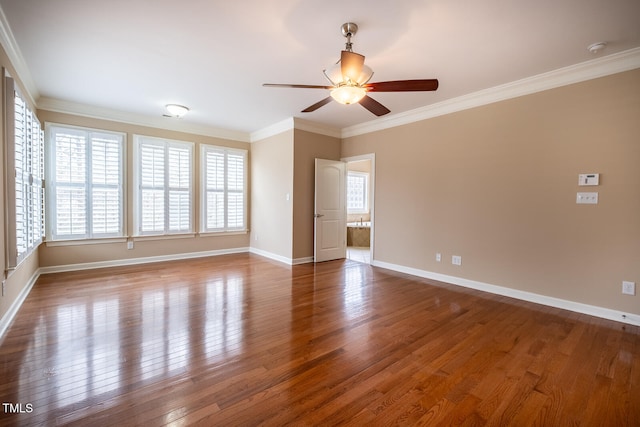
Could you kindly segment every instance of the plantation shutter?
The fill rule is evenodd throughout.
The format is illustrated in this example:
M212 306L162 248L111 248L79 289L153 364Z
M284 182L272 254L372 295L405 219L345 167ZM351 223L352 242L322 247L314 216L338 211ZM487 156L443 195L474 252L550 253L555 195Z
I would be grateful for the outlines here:
M50 177L51 216L50 239L55 240L73 240L112 237L123 236L123 152L124 138L123 134L52 125L48 127L52 159Z
M245 156L241 154L227 153L227 229L240 229L244 228L245 216L244 208L245 202L244 194L245 182L245 169L244 160Z
M138 180L138 205L136 214L138 219L137 233L143 235L181 233L192 232L192 144L188 143L169 141L147 137L136 137L137 150L139 159L137 172Z
M242 230L246 229L246 151L229 149L211 146L203 146L202 150L203 154L203 174L204 190L203 199L205 200L203 216L204 218L203 231L212 232Z
M122 194L121 190L122 162L121 141L116 135L99 133L93 133L91 143L92 196L91 200L92 210L92 235L120 235L122 223Z
M44 231L44 137L39 120L29 108L16 87L13 78L6 77L5 81L8 95L6 104L7 130L9 145L7 152L7 170L14 173L7 173L7 187L9 191L9 196L7 202L7 222L16 226L8 226L7 241L8 267L14 268L42 242Z
M190 194L191 180L191 154L189 148L171 145L167 147L168 153L168 198L169 202L168 211L170 232L188 232L191 228L191 198Z

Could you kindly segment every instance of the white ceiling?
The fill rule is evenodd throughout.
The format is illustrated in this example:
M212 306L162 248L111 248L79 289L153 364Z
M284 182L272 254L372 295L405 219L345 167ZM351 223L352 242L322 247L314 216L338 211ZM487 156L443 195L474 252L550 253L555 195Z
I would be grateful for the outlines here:
M340 31L341 23L356 22L360 28L353 40L353 50L366 56L366 63L375 71L372 81L426 78L438 78L441 84L437 92L409 93L374 93L370 96L387 106L393 115L594 59L586 47L594 42L607 41L607 47L600 55L610 55L640 46L640 0L402 0L398 1L328 0L319 3L306 0L100 0L0 0L4 23L15 40L15 52L23 58L22 77L38 104L81 105L107 111L161 119L166 103L184 104L192 110L181 121L205 127L249 134L295 116L338 130L371 121L376 117L358 105L345 106L333 102L310 114L299 111L329 95L325 90L266 88L261 83L327 84L321 71L338 60L345 41Z

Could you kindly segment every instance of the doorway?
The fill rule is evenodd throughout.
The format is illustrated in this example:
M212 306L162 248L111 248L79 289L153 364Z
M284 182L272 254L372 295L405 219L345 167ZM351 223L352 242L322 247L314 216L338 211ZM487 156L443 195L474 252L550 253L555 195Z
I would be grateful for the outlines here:
M345 158L341 159L346 162L347 178L346 204L347 208L347 226L346 230L347 238L347 258L354 261L370 264L373 258L374 238L374 188L375 154L365 155Z

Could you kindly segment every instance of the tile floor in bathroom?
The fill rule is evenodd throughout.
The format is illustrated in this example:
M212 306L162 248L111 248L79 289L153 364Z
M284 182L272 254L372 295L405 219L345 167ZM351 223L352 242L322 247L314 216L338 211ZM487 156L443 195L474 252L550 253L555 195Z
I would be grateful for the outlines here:
M348 246L347 249L347 258L351 260L360 262L370 264L370 247L356 247Z

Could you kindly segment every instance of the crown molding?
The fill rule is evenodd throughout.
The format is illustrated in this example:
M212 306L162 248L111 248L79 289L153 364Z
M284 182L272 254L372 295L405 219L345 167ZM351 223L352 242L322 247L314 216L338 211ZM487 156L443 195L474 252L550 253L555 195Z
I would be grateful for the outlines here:
M271 125L259 130L252 132L249 137L249 142L257 142L262 140L279 134L289 130L294 129L294 119L295 118L291 117Z
M38 90L11 30L5 14L0 6L0 42L6 53L18 76L20 81L24 86L27 92L24 96L28 98L32 105L36 105L36 101L40 96Z
M146 126L244 142L255 142L292 129L302 130L338 138L346 138L408 124L472 108L609 75L640 68L640 47L620 52L534 76L415 109L340 129L334 128L307 120L292 117L251 133L229 130L162 117L151 117L49 98L41 97L11 30L4 12L0 6L0 42L27 92L24 96L40 109L98 119L111 120L136 125Z
M346 138L369 133L416 122L501 101L601 77L640 68L640 48L635 48L600 58L584 62L498 86L483 90L405 112L348 127L342 129L341 137Z
M249 142L249 133L216 128L209 126L192 123L172 117L154 117L115 110L45 97L41 97L38 101L37 105L38 109L55 112L71 114L83 117L105 120L115 121L134 125L145 126L218 138L244 142Z
M340 129L331 127L321 124L307 120L295 117L294 120L294 125L295 129L301 130L332 137L337 138L342 138L342 132Z
M250 142L256 142L281 133L290 130L295 129L328 136L336 138L341 138L342 134L341 130L314 122L296 117L292 117L254 132L250 136Z

